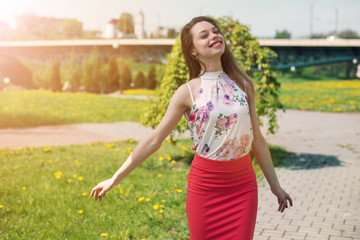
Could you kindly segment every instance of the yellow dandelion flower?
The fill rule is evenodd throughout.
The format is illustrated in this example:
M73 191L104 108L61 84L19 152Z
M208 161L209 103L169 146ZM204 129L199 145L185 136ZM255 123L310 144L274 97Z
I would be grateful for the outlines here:
M88 143L88 146L92 146L92 144L90 143Z
M147 240L144 238L140 239L143 240Z
M169 190L165 190L165 193L169 193Z
M44 147L43 150L44 153L50 152L51 150L52 149L48 147Z
M160 208L164 208L164 205L160 205Z
M171 143L171 139L166 139L166 142Z
M114 139L114 142L119 142L119 139L115 138L117 139Z
M99 216L99 214L94 215L97 216Z
M177 187L179 185L175 184L174 183L174 187Z
M185 175L188 175L188 172L185 172Z
M143 209L142 211L141 209L141 213L144 213Z
M101 233L101 235L99 236L106 237L109 235L107 233Z
M146 198L145 201L149 202L151 199L150 198Z
M58 171L54 173L55 177L58 179L60 179L62 174L62 172L60 171Z
M165 211L162 209L158 212L163 213Z
M72 176L75 178L79 177L75 174Z
M183 153L182 152L181 157L184 157L186 155Z
M82 210L79 210L78 213L81 214L85 211Z
M72 179L70 179L66 180L70 183L72 182Z
M53 160L48 160L49 163L53 163Z
M158 204L154 204L156 205L153 205L153 209L155 210L159 209L159 205Z
M172 160L171 163L174 164L177 162L174 160Z
M116 237L111 235L110 238L114 238Z
M129 143L133 143L135 141L133 139L129 139Z
M83 191L82 196L86 196L88 194L84 192Z
M163 176L160 174L158 174L157 177L161 178Z
M3 208L4 206L5 205L0 205L0 208Z
M163 156L160 156L159 159L161 161L163 161L164 157L163 159Z
M185 151L189 150L188 149L187 147L183 146L182 145L182 150Z
M24 186L23 185L22 190L26 190L26 187Z
M123 194L123 190L120 190L120 194Z
M111 144L107 143L105 144L107 148L113 148L114 146L114 144L112 142Z
M161 200L162 203L165 203L167 201L165 200Z
M144 200L145 198L144 197L140 197L140 199L139 197L137 201L140 202Z
M183 192L182 191L181 189L176 189L175 191L179 193Z
M81 176L79 176L78 179L79 181L83 181L84 178Z
M77 166L81 165L80 164L78 160L76 160L74 161Z
M167 157L168 161L171 161L173 159L169 156Z

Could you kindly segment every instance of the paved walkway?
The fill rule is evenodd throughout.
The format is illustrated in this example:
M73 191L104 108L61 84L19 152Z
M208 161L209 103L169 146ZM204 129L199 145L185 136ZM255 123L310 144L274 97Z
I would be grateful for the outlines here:
M281 185L291 196L295 205L281 213L277 211L277 200L271 192L265 179L259 182L259 207L254 240L290 239L325 239L329 240L342 239L360 239L360 114L332 113L287 110L286 114L278 111L278 123L281 129L274 135L266 136L269 143L282 146L290 153L285 160L286 164L276 170ZM27 146L41 146L79 144L97 141L108 142L116 139L131 138L139 140L153 130L132 122L124 122L120 123L98 124L81 124L62 126L41 127L28 129L10 129L0 130L0 148L15 148ZM189 137L187 133L176 137Z

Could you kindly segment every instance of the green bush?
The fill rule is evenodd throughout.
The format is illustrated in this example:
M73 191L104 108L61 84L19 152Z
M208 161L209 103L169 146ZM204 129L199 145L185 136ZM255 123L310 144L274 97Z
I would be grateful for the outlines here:
M122 90L129 89L132 81L132 74L129 66L127 62L126 61L123 65L122 63L121 80L121 88Z
M134 83L134 88L144 88L145 84L146 78L144 74L141 70L138 70L138 71L135 78Z
M155 65L152 64L150 67L150 68L148 72L146 83L146 88L149 89L155 89L156 87L157 82L156 79L156 69Z

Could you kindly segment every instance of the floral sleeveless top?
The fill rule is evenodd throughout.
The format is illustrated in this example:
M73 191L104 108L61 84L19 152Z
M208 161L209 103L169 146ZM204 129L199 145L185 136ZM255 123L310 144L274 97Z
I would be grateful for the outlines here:
M215 160L230 160L239 158L246 155L250 152L251 146L253 139L253 132L246 93L240 88L221 70L217 72L206 72L200 76L201 80L201 86L197 95L196 99L194 99L189 85L186 84L189 89L193 104L189 117L185 112L185 117L190 131L191 139L194 144L194 150L201 156Z

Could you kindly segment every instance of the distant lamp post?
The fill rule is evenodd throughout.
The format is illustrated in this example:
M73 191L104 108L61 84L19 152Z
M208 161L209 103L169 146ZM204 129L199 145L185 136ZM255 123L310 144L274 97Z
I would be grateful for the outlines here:
M296 69L296 67L295 66L291 66L290 69L293 73Z
M357 64L358 60L355 58L352 60L353 64Z
M10 78L6 77L3 79L4 85L5 83L4 91L7 91L7 87L10 82Z
M5 84L9 84L10 82L10 78L6 77L3 79L3 81Z
M116 49L119 47L119 43L118 42L114 42L112 45L113 48Z

